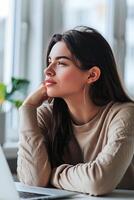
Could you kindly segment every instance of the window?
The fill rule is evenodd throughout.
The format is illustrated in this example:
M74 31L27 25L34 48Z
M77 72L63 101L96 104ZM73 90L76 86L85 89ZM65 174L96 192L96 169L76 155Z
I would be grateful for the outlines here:
M13 11L13 1L11 0L0 0L0 73L0 81L4 81L5 83L9 83L9 82L12 72L13 52Z
M131 96L134 97L134 77L133 79L134 73L134 1L132 0L127 0L127 11L126 28L126 52L125 69L125 83L128 91Z
M24 30L21 29L21 0L0 0L0 72L1 70L0 77L0 81L5 83L6 85L10 84L12 75L13 76L22 78L22 67L20 67L20 52L22 52L21 48L23 47L22 39L20 36L20 32ZM18 137L18 113L17 109L14 109L11 105L7 104L6 107L6 125L5 140L12 141L16 141ZM24 56L22 54L21 58L24 60Z
M83 0L73 0L75 1L69 0L65 0L61 3L63 3L63 29L66 30L74 27L78 25L85 25L93 27L100 31L102 34L110 40L111 40L112 26L112 23L109 23L109 19L111 22L112 18L111 19L112 11L112 4L111 0L107 1L107 0Z
M43 8L44 0L34 0L30 1L24 0L0 0L0 63L0 69L3 73L0 73L0 81L5 82L3 83L9 84L12 76L20 78L27 78L30 82L30 90L34 89L38 86L41 81L42 75L43 69L42 71L43 53L43 30L42 32L43 26ZM14 142L18 140L18 119L19 119L17 109L11 108L6 117L7 125L6 130L7 128L6 135L6 141Z
M14 36L14 6L15 1L11 0L4 0L6 1L0 0L0 81L6 83L4 84L9 84L13 73L13 58ZM6 116L6 120L7 124L6 131L9 130L11 130L11 112L7 112ZM6 110L8 111L10 110L10 106L8 104ZM8 135L4 136L7 137L7 136ZM10 136L10 133L9 134Z

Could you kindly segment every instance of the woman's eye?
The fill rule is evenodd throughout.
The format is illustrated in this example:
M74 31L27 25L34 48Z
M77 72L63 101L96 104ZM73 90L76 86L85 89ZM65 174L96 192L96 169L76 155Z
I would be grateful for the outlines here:
M60 61L56 64L65 66L66 64L62 62L60 62Z
M55 62L53 62L54 65L66 66L67 64L63 62L59 61ZM48 61L48 66L52 64L52 62L53 61Z

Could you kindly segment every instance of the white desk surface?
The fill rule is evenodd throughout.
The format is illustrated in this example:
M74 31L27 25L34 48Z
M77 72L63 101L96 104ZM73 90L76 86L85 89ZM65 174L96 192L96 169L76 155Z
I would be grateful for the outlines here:
M75 200L134 200L134 190L114 190L112 193L106 196L97 197L93 196L86 195L80 194L73 197L68 198L68 200L70 199Z

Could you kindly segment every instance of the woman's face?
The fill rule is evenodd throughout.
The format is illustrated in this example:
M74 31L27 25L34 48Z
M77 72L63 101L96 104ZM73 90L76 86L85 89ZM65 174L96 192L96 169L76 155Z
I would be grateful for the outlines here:
M86 79L87 81L87 76L88 76L86 71L82 71L76 66L81 64L76 60L63 41L60 41L55 44L52 49L49 55L49 63L48 67L44 70L45 76L45 83L47 90L47 92L48 96L52 97L56 97L67 98L73 95L77 95L82 94L83 90L87 84Z

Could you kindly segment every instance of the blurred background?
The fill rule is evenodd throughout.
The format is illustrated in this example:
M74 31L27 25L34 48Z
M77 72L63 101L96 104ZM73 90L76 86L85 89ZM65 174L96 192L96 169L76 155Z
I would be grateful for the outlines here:
M21 79L26 79L30 81L29 87L29 91L33 91L40 83L43 79L43 73L46 48L49 40L54 32L61 32L79 25L86 25L95 28L100 31L110 44L113 50L118 66L118 70L123 84L128 94L133 98L134 96L134 0L4 0L0 0L0 82L8 85L11 81L11 77L17 77ZM4 134L4 142L0 141L3 145L4 150L7 157L10 160L16 159L17 154L18 132L18 126L19 120L17 108L9 106L6 115L2 124L5 122L6 126L4 132L0 126L0 135Z

